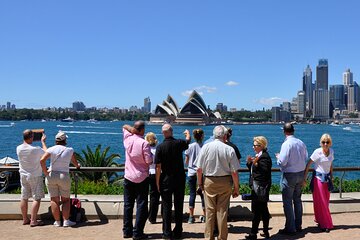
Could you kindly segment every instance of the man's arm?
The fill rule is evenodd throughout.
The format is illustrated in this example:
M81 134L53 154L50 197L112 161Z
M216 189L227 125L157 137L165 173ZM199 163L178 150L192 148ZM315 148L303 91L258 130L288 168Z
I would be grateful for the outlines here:
M46 152L45 152L43 156L42 156L40 160L40 164L42 168L44 175L47 176L49 175L46 165L46 160L50 157L50 153Z
M203 191L204 189L203 174L203 173L201 168L198 168L197 171L197 179L198 185Z
M47 149L47 147L45 142L46 140L46 136L44 132L41 139L42 147L42 148L45 152Z
M156 183L158 191L159 193L160 191L160 180L161 168L161 164L156 164Z
M239 196L240 192L239 194L239 181L238 172L236 171L232 171L232 173L231 174L234 186L233 193L232 192L232 197L235 198L238 196Z
M139 131L133 127L129 125L125 124L124 126L123 124L123 129L124 129L129 132L133 134L139 134Z

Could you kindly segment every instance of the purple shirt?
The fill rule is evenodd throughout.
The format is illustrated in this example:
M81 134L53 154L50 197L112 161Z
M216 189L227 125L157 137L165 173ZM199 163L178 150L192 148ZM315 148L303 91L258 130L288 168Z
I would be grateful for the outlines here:
M123 141L125 149L125 173L124 177L134 183L139 183L143 181L148 177L149 173L149 166L153 161L151 154L150 149L149 143L143 139L140 135L133 134L129 132L125 129L123 129Z

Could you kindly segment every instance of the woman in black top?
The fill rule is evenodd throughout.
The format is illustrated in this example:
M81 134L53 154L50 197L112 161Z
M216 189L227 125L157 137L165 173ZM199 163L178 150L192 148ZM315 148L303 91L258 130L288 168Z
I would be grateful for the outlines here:
M252 199L251 206L253 214L252 226L250 234L246 236L246 239L257 239L257 234L259 226L260 220L264 221L263 222L263 229L264 233L260 235L266 238L270 238L269 231L269 222L270 216L268 208L267 203L269 199L269 193L271 185L271 175L272 161L267 151L267 139L262 136L258 136L253 138L253 146L255 153L255 157L248 156L246 164L250 171L250 186L252 190Z

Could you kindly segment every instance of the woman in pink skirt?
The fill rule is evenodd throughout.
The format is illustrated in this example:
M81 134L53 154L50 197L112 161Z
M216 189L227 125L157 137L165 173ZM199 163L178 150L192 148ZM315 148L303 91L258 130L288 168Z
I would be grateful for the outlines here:
M322 147L316 149L312 154L309 161L306 166L304 182L304 187L306 184L306 180L309 169L311 164L314 163L314 169L312 181L311 186L313 198L313 202L315 217L315 221L318 225L322 231L328 232L333 228L333 224L331 214L329 209L330 193L333 187L332 183L333 175L333 168L334 152L332 148L332 140L330 134L323 134L320 139L320 146Z

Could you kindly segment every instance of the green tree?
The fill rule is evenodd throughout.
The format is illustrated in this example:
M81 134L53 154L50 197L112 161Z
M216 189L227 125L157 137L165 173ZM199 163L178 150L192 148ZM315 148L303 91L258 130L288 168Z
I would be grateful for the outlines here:
M76 158L80 165L84 167L118 167L123 165L119 164L114 160L120 158L120 154L114 154L108 155L110 147L105 148L102 152L100 143L96 148L94 153L88 145L86 150L82 150L83 156L77 153L75 153ZM101 181L107 183L115 181L119 176L117 172L82 172L78 174L81 178L92 181L97 182Z

